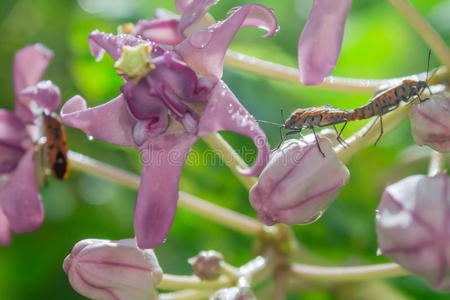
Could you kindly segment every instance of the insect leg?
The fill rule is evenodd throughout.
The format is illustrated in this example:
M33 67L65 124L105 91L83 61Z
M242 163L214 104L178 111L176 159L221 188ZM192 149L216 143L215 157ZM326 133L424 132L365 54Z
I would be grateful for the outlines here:
M312 130L314 134L318 149L322 155L324 158L325 156L325 155L320 146L319 140L314 128L315 127L311 127Z
M378 115L376 119L370 124L369 128L367 128L366 132L361 136L365 136L373 127L377 121L378 119L381 115Z
M383 134L383 127L382 116L381 114L379 115L380 121L380 133L375 143L375 147L381 138Z
M346 120L338 133L337 137L336 138L339 142L344 148L348 147L348 145L345 141L341 136L342 133L346 126L348 122L347 120Z

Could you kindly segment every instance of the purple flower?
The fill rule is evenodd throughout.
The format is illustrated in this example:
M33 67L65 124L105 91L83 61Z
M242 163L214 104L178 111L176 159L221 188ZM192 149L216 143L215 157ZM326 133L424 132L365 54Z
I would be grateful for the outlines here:
M316 142L311 142L293 139L283 143L279 149L273 152L269 162L261 174L258 181L250 190L250 202L262 221L269 226L279 222L289 224L306 224L315 221L335 198L339 192L340 188L348 182L349 172L345 165L338 159L330 141L326 138L319 137L319 142L325 157L319 152Z
M306 85L319 85L324 79L334 68L339 55L344 32L345 22L353 0L313 0L313 7L308 20L301 34L298 45L299 65L301 81Z
M95 31L90 34L89 39L91 52L99 59L105 50L116 60L116 68L124 77L125 83L121 88L123 93L113 100L103 105L87 109L86 102L79 96L74 97L65 104L62 110L62 117L65 124L83 130L86 134L113 144L137 148L142 151L144 164L135 213L135 229L138 245L143 248L154 248L164 241L173 222L178 196L178 184L183 164L192 145L198 138L220 130L229 130L252 138L259 150L255 165L250 169L241 172L246 175L253 176L259 174L265 166L270 152L265 135L255 120L239 102L226 85L221 80L224 56L229 44L239 28L252 25L267 29L270 37L277 29L277 24L270 9L258 4L250 4L237 9L225 20L190 36L174 47L161 45L126 34L113 35Z
M409 113L414 141L419 145L427 145L439 152L450 152L450 93L446 92L432 95L429 99L413 106Z
M9 230L18 233L25 233L33 231L40 227L44 216L36 175L36 164L34 154L34 141L38 138L36 135L35 112L45 110L50 113L60 104L60 90L49 81L39 81L48 65L52 55L51 51L39 44L35 44L23 48L16 53L14 61L14 83L16 99L15 113L0 109L0 176L5 178L3 185L0 182L0 243L9 244Z
M158 299L155 287L162 279L162 272L155 254L152 250L142 250L138 248L134 239L128 239L115 241L92 239L88 239L79 242L75 245L70 255L65 258L63 268L69 278L70 283L75 290L84 296L94 299L109 300L145 300Z
M378 240L380 251L413 273L423 276L436 288L443 291L450 291L450 201L450 178L443 173L433 177L422 175L416 175L408 177L387 187L378 208L376 221L377 225Z

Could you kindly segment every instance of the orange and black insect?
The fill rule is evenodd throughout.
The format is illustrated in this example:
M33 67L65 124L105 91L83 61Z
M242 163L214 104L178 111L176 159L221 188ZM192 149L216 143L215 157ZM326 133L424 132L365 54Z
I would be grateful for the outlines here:
M319 151L325 156L320 146L317 135L315 131L315 127L322 127L333 126L338 134L336 139L343 145L344 142L341 137L341 134L347 123L349 121L347 117L350 114L354 112L347 110L337 108L330 105L325 105L325 106L305 108L306 109L296 109L284 123L285 124L279 124L263 121L259 122L277 125L282 129L291 130L284 135L285 136L296 134L300 134L303 129L310 129L313 131ZM343 122L344 124L340 131L334 126ZM284 138L282 134L282 138L281 142L283 142Z
M60 119L55 115L51 115L43 113L41 117L40 128L40 134L41 136L37 144L40 162L40 166L39 167L44 176L50 173L56 178L60 180L67 178L69 173L68 152L67 142L64 127Z

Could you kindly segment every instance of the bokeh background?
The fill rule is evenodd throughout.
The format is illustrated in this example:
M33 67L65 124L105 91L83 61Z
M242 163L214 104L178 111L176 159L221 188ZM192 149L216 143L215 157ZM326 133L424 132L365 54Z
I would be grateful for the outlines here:
M55 82L61 89L64 101L77 94L84 96L91 106L101 104L118 94L122 79L116 76L109 56L98 64L88 52L87 34L95 29L114 33L119 24L152 17L155 9L161 7L173 10L173 2L168 0L2 0L0 7L0 66L1 108L13 109L14 100L12 81L12 60L15 51L28 44L39 42L54 50L55 56L44 78ZM46 214L45 222L40 230L32 234L14 236L11 246L0 249L0 299L22 300L35 299L84 299L71 288L61 266L63 260L77 241L88 238L119 239L133 237L132 220L136 192L105 180L74 171L66 182L51 180L42 190ZM371 146L355 155L349 164L352 179L321 219L311 225L294 227L295 234L304 246L335 265L381 263L389 261L383 256L378 256L374 220L375 210L385 185L412 174L425 173L427 168L426 148L414 147L409 128L409 121L405 121L399 128L385 136L377 147ZM341 55L333 75L360 78L388 78L421 72L426 70L428 47L387 1L356 0L350 12ZM319 88L301 86L226 68L224 79L242 102L256 118L278 122L280 108L287 112L296 108L329 104L344 108L351 108L366 103L370 95L326 91ZM202 250L213 249L223 253L230 264L241 265L253 257L254 240L199 217L180 208L168 241L156 251L165 273L190 274L191 270L186 260ZM281 26L280 32L273 39L261 39L259 29L242 29L232 44L231 49L261 58L295 67L298 36L310 10L312 0L258 1L273 8ZM223 206L255 217L248 201L248 193L227 167L217 163L194 163L194 158L183 170L181 189ZM137 151L113 146L103 142L89 139L77 130L67 129L71 149L138 174L140 165ZM450 39L450 0L411 0L448 43ZM434 292L418 277L407 276L382 281L407 299L448 299L449 295ZM333 299L353 299L345 292L351 285L329 289L313 287L290 294L288 299L324 300ZM229 9L251 1L224 0L209 10L216 19L223 19ZM223 133L237 151L253 147L249 140L234 134ZM279 142L278 129L264 125L273 147ZM195 155L200 155L209 148L199 140L194 147ZM347 136L365 124L358 121L345 131ZM439 62L432 55L431 67L439 66Z

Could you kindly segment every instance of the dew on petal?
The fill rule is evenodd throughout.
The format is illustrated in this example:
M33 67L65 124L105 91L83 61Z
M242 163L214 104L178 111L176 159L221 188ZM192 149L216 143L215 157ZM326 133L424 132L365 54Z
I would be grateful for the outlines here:
M315 215L312 216L312 217L301 223L299 224L303 225L307 225L313 223L319 219L320 219L323 214L323 211L321 211Z
M379 248L377 248L376 252L376 256L380 256L384 254L383 253L381 249Z
M90 141L91 141L95 138L93 136L87 135L87 139Z

